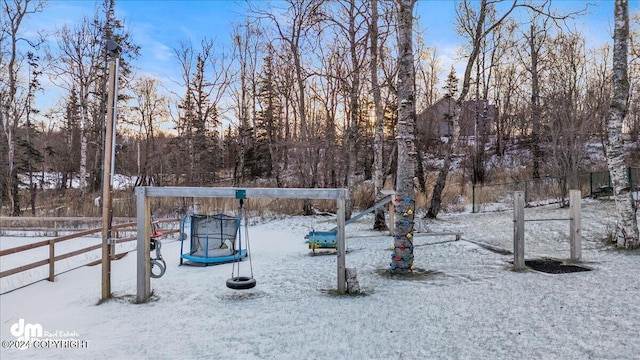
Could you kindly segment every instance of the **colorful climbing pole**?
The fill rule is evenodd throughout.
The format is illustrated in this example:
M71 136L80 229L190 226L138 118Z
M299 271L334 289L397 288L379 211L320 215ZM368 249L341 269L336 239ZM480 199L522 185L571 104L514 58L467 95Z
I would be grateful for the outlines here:
M405 198L395 198L393 202L396 220L395 225L396 229L392 248L390 268L391 272L400 274L410 272L414 270L413 262L414 258L413 249L414 251L413 240L414 221L415 211L415 199L407 197Z

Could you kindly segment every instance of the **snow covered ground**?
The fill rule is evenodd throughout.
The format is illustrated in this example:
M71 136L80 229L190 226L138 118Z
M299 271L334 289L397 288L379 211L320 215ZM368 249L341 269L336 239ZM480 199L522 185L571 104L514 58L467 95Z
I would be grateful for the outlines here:
M363 295L336 296L331 290L336 289L336 259L333 255L311 256L303 237L310 229L327 230L335 226L335 217L290 217L253 224L249 228L253 272L258 284L254 289L241 291L226 289L225 282L231 275L231 264L208 267L178 266L180 243L166 238L162 250L169 267L161 279L152 279L153 299L145 304L134 304L136 281L135 252L113 263L112 288L116 299L99 305L101 266L85 267L57 276L54 283L44 281L0 296L2 359L516 359L638 359L640 319L640 254L607 248L601 243L612 223L613 203L583 200L583 264L594 271L553 275L535 271L511 272L512 255L486 249L485 244L511 251L513 229L512 212L443 214L441 219L418 226L427 232L462 231L462 241L453 241L454 236L415 238L415 264L424 274L411 280L392 279L384 273L389 264L391 236L369 230L373 219L368 216L346 227L348 244L347 267L356 267ZM569 258L568 222L535 222L526 224L526 258ZM33 342L25 351L9 347L23 328L33 329L40 325L48 342ZM568 210L552 205L524 210L526 218L566 217ZM250 271L248 260L241 263L243 273ZM80 348L54 348L76 345Z

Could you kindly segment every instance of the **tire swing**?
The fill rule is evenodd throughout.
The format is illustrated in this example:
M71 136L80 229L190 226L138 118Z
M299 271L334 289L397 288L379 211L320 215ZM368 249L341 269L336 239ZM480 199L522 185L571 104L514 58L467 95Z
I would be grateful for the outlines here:
M245 190L236 190L236 199L239 199L238 223L242 222L242 218L244 218L244 230L246 242L247 256L249 258L250 276L240 276L240 268L241 258L237 261L233 262L231 278L227 279L226 286L231 289L238 290L245 290L250 289L256 286L256 281L253 277L253 273L250 250L250 245L248 233L248 225L246 219L246 212L243 206L246 195ZM241 248L242 236L242 227L238 226L238 237L240 246Z

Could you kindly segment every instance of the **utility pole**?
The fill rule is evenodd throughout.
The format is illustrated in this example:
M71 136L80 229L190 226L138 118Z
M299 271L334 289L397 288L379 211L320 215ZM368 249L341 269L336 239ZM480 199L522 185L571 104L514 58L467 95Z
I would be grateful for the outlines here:
M111 298L111 256L115 255L115 240L112 236L112 226L113 212L112 205L114 161L115 155L115 143L117 112L118 73L119 59L122 48L112 40L108 39L106 42L106 50L109 56L109 73L106 126L104 145L102 211L102 301Z

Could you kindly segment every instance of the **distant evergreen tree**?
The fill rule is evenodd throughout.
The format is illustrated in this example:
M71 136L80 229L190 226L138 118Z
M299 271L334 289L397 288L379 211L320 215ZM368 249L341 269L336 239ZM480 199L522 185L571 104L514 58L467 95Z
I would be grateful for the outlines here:
M28 185L30 196L29 203L31 210L31 214L35 216L35 205L37 189L37 185L34 181L34 171L38 171L36 167L43 161L43 156L40 150L39 141L39 132L32 120L32 115L40 112L33 107L35 96L35 92L41 89L39 77L42 73L39 69L39 57L28 51L27 55L28 65L30 69L29 74L29 81L27 95L25 103L25 124L23 130L24 134L18 138L17 144L18 148L18 172L26 173L28 177Z
M266 176L270 177L274 175L274 167L277 167L277 160L279 136L279 124L281 121L281 111L282 107L280 103L277 91L277 86L273 61L274 51L273 47L269 44L259 80L258 101L260 105L260 109L257 114L256 121L256 146L252 149L253 161L252 176Z
M445 91L445 97L446 97L450 98L455 97L458 91L458 84L459 80L456 74L454 67L452 66L447 78L445 85L443 88Z

